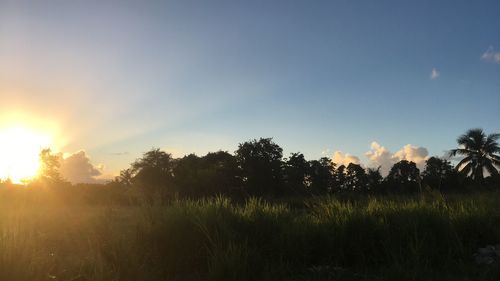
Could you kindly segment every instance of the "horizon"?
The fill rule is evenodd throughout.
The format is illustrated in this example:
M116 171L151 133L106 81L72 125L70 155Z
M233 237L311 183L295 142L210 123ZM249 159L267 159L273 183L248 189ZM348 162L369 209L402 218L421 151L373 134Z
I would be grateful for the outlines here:
M439 156L457 146L456 139L468 129L480 127L487 133L500 132L500 64L499 3L495 1L472 3L465 1L376 2L320 1L314 4L297 1L171 1L121 2L55 1L49 5L34 1L0 1L0 140L5 153L15 146L4 132L28 130L23 136L34 140L24 144L30 151L47 145L66 156L72 164L85 169L84 180L111 178L153 146L179 157L192 153L200 155L219 150L234 152L240 142L262 137L270 137L284 149L284 158L293 152L302 152L308 160L328 156L338 163L360 163L368 167L402 158L422 164L426 157ZM0 173L10 172L8 167L21 164L0 162Z

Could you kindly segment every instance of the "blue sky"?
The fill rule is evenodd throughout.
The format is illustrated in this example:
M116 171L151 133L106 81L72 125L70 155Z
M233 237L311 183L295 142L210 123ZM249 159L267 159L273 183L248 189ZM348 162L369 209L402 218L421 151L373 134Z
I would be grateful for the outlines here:
M151 147L162 147L178 156L191 152L199 154L220 149L234 151L238 143L252 138L271 137L285 149L285 153L301 151L310 159L332 154L337 150L357 156L367 164L365 154L374 140L394 153L407 144L426 148L430 155L440 155L454 146L456 137L470 127L482 127L488 132L500 132L500 2L494 1L181 1L0 1L0 110L26 112L38 119L49 119L58 124L64 142L60 146L61 151L72 152L84 149L95 164L103 163L110 174L123 168ZM431 80L432 69L438 74Z

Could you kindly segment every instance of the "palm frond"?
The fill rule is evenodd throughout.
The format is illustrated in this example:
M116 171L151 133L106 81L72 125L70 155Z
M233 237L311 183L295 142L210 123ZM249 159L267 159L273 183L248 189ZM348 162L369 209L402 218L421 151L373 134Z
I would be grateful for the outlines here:
M472 163L470 162L461 169L458 169L458 165L456 168L459 172L460 173L466 176L468 176L472 169Z
M458 169L465 164L470 162L472 157L470 156L464 158L456 165L457 169Z
M500 167L500 159L498 158L491 158L491 162L495 165Z
M493 165L491 161L487 161L485 164L486 171L487 170L490 174L490 175L494 176L498 176L499 172L498 174L498 169Z
M486 136L483 130L479 128L473 128L475 129L470 129L464 134L460 136L457 140L458 144L462 145L466 148L475 150L479 150L483 145L486 139Z
M465 135L461 135L457 140L457 143L462 146L466 148L469 148L474 146L474 143L472 139L469 135L463 134Z
M452 157L456 156L457 155L469 155L478 152L474 151L470 150L470 149L459 148L457 149L453 149L449 151L449 156Z
M496 142L499 138L500 140L500 133L491 133L493 134L489 134L487 137L488 140L491 140Z

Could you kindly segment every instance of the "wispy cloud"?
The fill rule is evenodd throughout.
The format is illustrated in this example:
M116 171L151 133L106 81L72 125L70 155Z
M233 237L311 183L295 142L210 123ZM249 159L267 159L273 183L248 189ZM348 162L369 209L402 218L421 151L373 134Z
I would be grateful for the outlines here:
M322 158L323 157L325 157L330 155L331 154L331 150L328 148L327 148L321 151Z
M116 156L129 155L129 152L125 151L126 152L113 152L107 153L110 155Z
M431 71L430 78L431 80L435 80L440 76L440 72L435 68L434 67Z
M488 62L499 63L500 63L500 52L495 52L494 48L493 46L489 46L487 50L481 55L481 60Z

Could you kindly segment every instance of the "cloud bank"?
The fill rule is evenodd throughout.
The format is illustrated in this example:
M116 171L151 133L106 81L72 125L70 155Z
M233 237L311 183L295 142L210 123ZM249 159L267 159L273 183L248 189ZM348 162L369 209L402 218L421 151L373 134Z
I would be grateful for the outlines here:
M425 166L425 162L428 158L429 153L427 149L423 147L415 146L408 144L404 146L401 149L394 153L391 152L387 149L374 141L371 143L371 147L370 151L366 152L365 154L369 160L369 167L381 167L381 172L383 175L387 175L391 167L396 163L402 160L405 160L415 162L418 168L422 171Z
M358 164L362 163L361 162L359 158L355 156L348 153L344 153L340 151L335 151L335 152L332 157L332 161L338 165L338 166L343 165L347 166L348 165L351 163Z
M102 183L103 180L98 178L102 173L104 167L102 164L96 166L91 163L89 158L85 151L81 150L66 157L63 157L61 160L60 172L63 178L73 183Z

